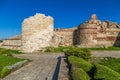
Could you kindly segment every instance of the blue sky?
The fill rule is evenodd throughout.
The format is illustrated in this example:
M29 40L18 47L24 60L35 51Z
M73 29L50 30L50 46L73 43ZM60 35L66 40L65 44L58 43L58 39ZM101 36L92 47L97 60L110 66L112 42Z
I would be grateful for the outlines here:
M55 28L68 28L79 25L81 23L89 19L90 15L94 13L97 14L98 18L99 19L103 21L104 20L108 20L120 23L120 0L0 0L0 39L3 38L5 38L16 35L21 33L22 20L23 22L24 18L26 18L30 16L32 16L36 13L43 13L47 15L49 15L53 17L55 21Z

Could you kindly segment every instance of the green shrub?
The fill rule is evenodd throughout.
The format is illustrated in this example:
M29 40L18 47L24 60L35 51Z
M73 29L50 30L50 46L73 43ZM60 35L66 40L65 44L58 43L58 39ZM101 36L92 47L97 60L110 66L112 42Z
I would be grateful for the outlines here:
M72 74L72 76L73 80L90 80L90 78L84 70L80 68L76 69L75 69Z
M11 71L11 70L5 67L4 67L0 73L0 78L3 78L8 75Z
M111 69L106 66L98 64L95 64L96 68L95 75L94 74L94 79L107 80L120 80L120 74L115 71Z
M69 47L62 46L60 46L56 48L52 47L46 47L45 50L46 48L45 52L63 52Z
M72 46L70 48L69 46L65 52L66 55L69 56L71 55L78 56L78 52L81 51L80 48L79 48Z
M91 59L91 51L88 49L84 49L79 53L79 57L83 58L83 59L87 60Z
M120 58L108 58L105 60L101 60L101 62L99 62L99 63L108 67L112 69L113 70L114 70L119 73L120 73ZM116 67L116 65L117 65L117 66Z
M76 67L81 68L85 71L87 72L91 70L92 66L92 64L86 61L81 58L80 58L73 56L69 56L68 59L68 61Z
M81 49L77 47L69 47L65 52L66 55L69 56L71 55L76 56L80 58L83 58L85 60L89 60L91 57L91 51L88 49Z
M68 56L72 55L82 58L86 60L89 60L91 57L91 53L90 55L91 51L88 49L81 49L75 46L71 46L67 47L63 46L60 46L56 48L52 47L46 47L45 50L46 48L45 52L66 52L64 53Z
M45 50L46 48L45 52L53 52L54 50L54 48L52 47L46 47Z

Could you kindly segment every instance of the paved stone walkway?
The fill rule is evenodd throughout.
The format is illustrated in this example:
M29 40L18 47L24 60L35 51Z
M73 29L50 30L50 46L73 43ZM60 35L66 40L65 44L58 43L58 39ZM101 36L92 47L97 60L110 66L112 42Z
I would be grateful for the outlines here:
M61 54L21 54L16 56L22 58L27 58L33 60L33 61L29 63L29 64L14 72L9 75L2 80L68 80L68 71L66 67L64 65L64 69L62 66L63 71L62 69L63 72L61 73L58 72L61 72L60 66L63 65L67 64L63 61L61 61L61 58L65 55ZM63 77L60 78L62 79L58 79L58 77L62 75L59 75L63 73L63 74L67 74Z
M61 58L61 62L62 64L60 66L58 78L58 80L69 80L68 76L67 78L69 70L68 69L68 65L66 61L67 61L65 57L63 57ZM66 63L65 64L65 62L66 62Z
M120 58L120 51L92 51L92 56L95 57L109 57Z

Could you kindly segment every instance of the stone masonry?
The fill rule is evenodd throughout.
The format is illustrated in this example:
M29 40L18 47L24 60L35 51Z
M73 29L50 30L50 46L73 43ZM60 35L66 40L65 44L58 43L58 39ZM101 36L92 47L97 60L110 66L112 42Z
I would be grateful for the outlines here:
M103 21L98 20L96 14L91 15L90 19L87 21L81 24L77 27L76 27L65 29L59 28L61 29L54 29L54 22L53 18L49 16L45 16L44 14L38 14L37 12L37 14L31 17L24 19L23 23L22 24L22 32L21 39L15 40L17 39L11 40L12 39L4 40L3 39L2 47L5 46L7 48L11 47L7 44L9 43L9 44L17 47L18 46L20 48L15 48L25 52L32 52L39 51L48 46L56 47L61 46L69 46L76 45L80 47L101 47L116 46L120 46L120 25L114 22L107 21L101 22ZM13 49L15 49L14 47Z
M45 16L44 14L37 14L33 16L26 19L25 18L22 24L22 51L27 52L31 52L35 51L40 50L45 47L50 46L50 42L52 38L53 34L53 24L54 26L53 18L49 16Z
M120 46L120 26L116 23L108 21L100 22L102 21L98 20L96 14L93 14L89 20L79 26L78 27L78 33L79 37L77 38L79 38L78 45L81 47L98 47L102 46L100 47L115 46Z
M57 29L54 31L54 35L52 39L53 45L51 45L55 47L62 46L72 46L73 44L73 32L78 28L70 28L68 29Z
M1 44L0 42L0 47L5 48L19 50L21 50L21 35L17 36L16 36L6 39L3 40Z

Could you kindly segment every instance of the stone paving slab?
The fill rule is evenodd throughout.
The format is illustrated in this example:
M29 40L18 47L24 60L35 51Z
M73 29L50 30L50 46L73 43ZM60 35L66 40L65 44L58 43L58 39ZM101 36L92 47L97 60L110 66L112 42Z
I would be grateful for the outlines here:
M61 58L61 62L62 64L60 66L59 75L58 76L58 80L69 80L69 76L67 75L69 75L68 71L69 73L68 64L66 62L66 60L67 62L66 57L62 56Z
M109 57L120 58L120 51L92 51L92 56L95 57Z
M27 65L16 71L12 73L3 79L4 80L58 80L58 77L59 71L57 67L60 67L60 64L63 64L61 63L59 63L61 55L62 56L64 56L64 54L22 54L18 55L14 55L17 57L22 58L26 58L32 60L32 62L31 62ZM66 69L65 67L64 71ZM67 80L66 78L65 80Z

